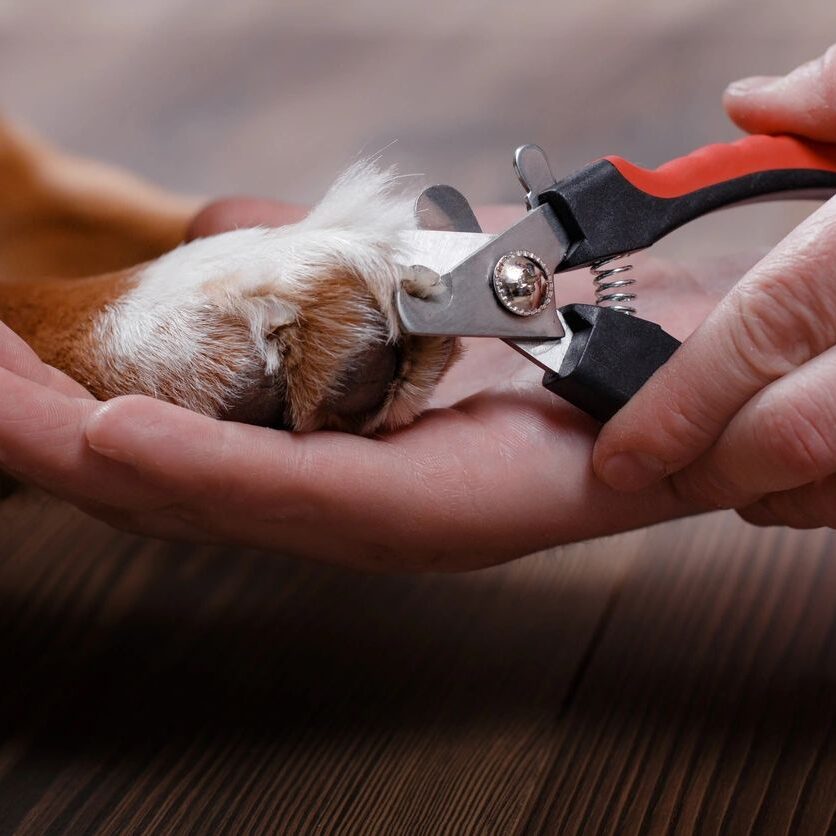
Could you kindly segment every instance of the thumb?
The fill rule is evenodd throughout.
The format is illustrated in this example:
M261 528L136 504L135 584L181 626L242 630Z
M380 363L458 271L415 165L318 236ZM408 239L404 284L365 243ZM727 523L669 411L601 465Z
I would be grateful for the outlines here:
M640 490L688 466L715 444L736 414L759 392L836 344L836 252L836 200L816 211L743 277L700 326L599 433L592 460L598 477L612 488L628 491ZM796 405L787 402L787 412L793 411Z
M791 133L826 142L836 142L836 44L822 56L799 67L785 76L757 76L733 82L724 93L724 105L731 119L740 127L750 133Z

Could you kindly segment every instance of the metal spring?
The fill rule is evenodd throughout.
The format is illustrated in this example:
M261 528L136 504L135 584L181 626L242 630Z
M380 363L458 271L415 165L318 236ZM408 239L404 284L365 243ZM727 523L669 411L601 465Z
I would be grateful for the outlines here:
M615 278L633 270L633 264L626 264L610 268L603 268L607 264L623 256L616 255L593 262L590 268L595 288L595 301L597 305L609 307L611 309L631 316L636 314L636 309L632 304L636 298L636 293L623 290L637 283L635 278Z

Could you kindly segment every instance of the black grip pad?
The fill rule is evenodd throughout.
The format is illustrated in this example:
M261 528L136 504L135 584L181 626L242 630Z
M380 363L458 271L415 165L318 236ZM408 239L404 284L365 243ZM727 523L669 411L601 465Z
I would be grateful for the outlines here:
M547 372L542 383L550 391L566 400L601 422L607 421L639 390L655 371L669 359L680 343L664 331L658 324L603 307L581 304L564 306L560 311L574 334L559 373Z

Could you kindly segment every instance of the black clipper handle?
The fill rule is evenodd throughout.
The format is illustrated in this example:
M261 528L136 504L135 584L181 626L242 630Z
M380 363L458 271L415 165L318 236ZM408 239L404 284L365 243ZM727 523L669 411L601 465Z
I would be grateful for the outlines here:
M673 354L680 344L657 324L610 309L592 305L574 304L559 309L573 333L569 347L559 372L547 372L543 379L543 386L603 423L609 420Z
M562 271L593 263L598 260L647 248L673 230L716 209L757 200L776 200L802 197L824 199L836 193L836 145L812 142L789 136L766 136L754 135L730 144L711 145L652 170L643 169L618 157L609 157L597 161L559 182L539 197L550 204L573 242L558 270Z

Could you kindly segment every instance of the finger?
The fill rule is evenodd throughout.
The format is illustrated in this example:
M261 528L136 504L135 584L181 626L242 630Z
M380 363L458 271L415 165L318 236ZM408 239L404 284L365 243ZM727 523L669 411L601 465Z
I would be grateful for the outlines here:
M801 66L786 76L772 77L759 76L741 80L729 86L724 95L724 104L731 118L742 128L751 133L792 133L827 142L836 142L836 45L822 56Z
M215 498L220 502L245 502L249 492L274 479L277 472L285 474L281 487L295 490L289 475L294 465L293 437L288 433L215 420L179 407L143 396L124 396L102 403L86 423L85 438L92 449L104 456L131 465L154 479L167 490L194 498Z
M111 526L129 533L168 541L210 544L219 541L205 527L196 525L190 515L178 504L163 509L155 508L147 509L137 508L129 509L113 507L104 507L84 510Z
M602 481L619 490L640 490L689 464L712 445L735 414L758 391L836 343L836 201L831 201L807 219L741 280L674 355L603 429L595 446L594 467Z
M261 226L277 227L298 222L308 214L308 208L301 205L255 198L225 198L208 203L194 218L187 229L185 240L210 236L234 229Z
M0 321L0 366L19 376L72 397L93 399L92 395L81 385L58 370L43 363L32 349L6 325Z
M6 369L0 369L0 467L23 481L37 485L47 491L77 504L94 505L124 505L130 507L155 507L161 503L159 495L148 490L128 466L99 457L87 446L83 428L97 405L95 401L68 397L49 388L17 376Z
M767 527L780 526L784 525L783 521L765 507L761 500L750 505L736 510L738 515L747 522L760 527Z
M825 479L788 491L769 494L756 503L738 512L744 519L757 525L780 525L804 529L824 527L836 528L836 476L831 475Z
M101 453L128 462L160 489L194 496L188 509L194 528L227 541L378 570L459 569L484 566L555 544L631 528L692 511L665 486L640 498L617 497L593 477L589 467L591 436L588 420L571 409L562 410L539 387L536 405L511 391L481 394L454 409L436 410L388 440L372 440L336 433L294 434L216 421L141 397L119 398L101 407L88 424L88 440Z
M266 520L277 524L278 531L289 530L296 524L316 526L320 519L336 512L340 517L358 496L372 508L384 495L397 495L400 465L389 444L340 433L293 434L288 432L211 419L176 406L140 396L126 396L102 404L86 423L86 437L91 448L100 454L129 465L164 492L191 503L199 515L209 508L243 511L251 520ZM213 521L222 527L226 519L204 519L211 528ZM380 472L389 474L389 480L378 479Z
M420 531L418 504L414 500L415 476L387 443L336 433L296 434L215 420L148 398L133 396L113 400L102 406L87 424L87 438L92 448L101 454L129 464L161 490L183 497L193 530L231 542L359 566L401 568ZM160 523L155 514L132 518L135 525L157 527ZM409 508L412 514L402 514L402 508ZM399 550L391 544L404 543Z
M836 471L836 349L832 348L771 385L750 400L732 420L715 445L703 456L673 478L680 494L703 505L737 507L750 504L765 494L788 491L825 478Z

